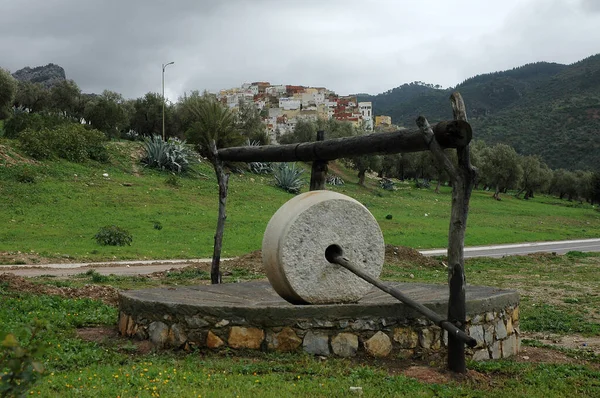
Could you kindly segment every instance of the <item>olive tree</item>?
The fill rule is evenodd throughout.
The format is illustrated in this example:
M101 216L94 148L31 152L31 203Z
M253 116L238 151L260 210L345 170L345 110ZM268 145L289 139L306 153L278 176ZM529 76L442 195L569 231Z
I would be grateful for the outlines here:
M39 83L35 83L24 81L20 81L18 84L17 90L14 102L17 107L23 108L29 110L29 112L38 113L48 109L50 102L50 91Z
M10 110L13 104L17 88L17 82L11 75L7 70L0 68L0 120L7 119L10 115Z
M84 115L85 119L93 126L97 129L103 132L110 138L118 138L122 130L126 127L128 120L127 113L124 104L125 102L121 94L107 90L105 90L101 95L87 103L85 108Z
M545 191L549 185L552 179L552 171L541 159L538 155L532 155L528 156L520 157L520 162L523 173L519 185L519 190L516 195L517 196L524 192L524 199L528 199L533 197L535 191Z
M79 118L83 116L83 108L82 104L81 91L77 84L72 80L64 80L53 86L50 91L50 105L53 110L62 114L65 116L73 118Z
M520 165L519 156L511 146L504 144L497 144L492 147L488 147L482 150L479 168L481 174L486 184L494 188L494 199L500 200L500 193L517 185L524 171Z

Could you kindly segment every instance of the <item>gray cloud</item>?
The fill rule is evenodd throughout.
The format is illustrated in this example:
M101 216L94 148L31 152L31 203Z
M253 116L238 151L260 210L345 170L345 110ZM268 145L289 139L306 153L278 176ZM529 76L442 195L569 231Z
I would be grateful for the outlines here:
M161 63L176 61L165 73L167 95L173 100L184 92L196 89L214 91L239 85L244 82L267 80L277 84L297 84L325 86L343 94L362 92L377 93L410 81L419 80L450 87L475 74L504 69L540 60L570 63L595 53L600 41L598 3L594 0L511 0L483 2L476 0L369 1L359 0L292 0L286 1L264 0L181 0L177 1L141 0L116 1L72 0L23 0L2 5L4 20L0 28L0 66L12 70L54 62L64 67L68 77L74 79L85 92L101 92L104 88L120 92L127 97L138 97L149 91L160 92Z

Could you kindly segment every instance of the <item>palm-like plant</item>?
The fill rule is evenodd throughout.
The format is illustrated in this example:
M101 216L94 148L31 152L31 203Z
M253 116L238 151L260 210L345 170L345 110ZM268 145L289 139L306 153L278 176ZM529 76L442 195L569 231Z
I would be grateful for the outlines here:
M205 95L187 97L183 104L192 126L185 132L189 143L195 144L201 154L207 155L211 141L215 141L218 148L240 145L245 141L236 126L236 120L235 116L230 109L223 105L214 98Z

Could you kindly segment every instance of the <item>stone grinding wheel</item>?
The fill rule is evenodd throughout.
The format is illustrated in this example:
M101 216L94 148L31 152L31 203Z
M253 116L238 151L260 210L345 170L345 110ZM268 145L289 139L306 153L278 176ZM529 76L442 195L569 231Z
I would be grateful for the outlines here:
M378 223L365 206L350 197L334 192L324 191L311 191L297 196L285 203L273 216L268 224L263 238L262 255L267 276L274 290L284 299L294 304L327 304L356 302L372 289L372 285L356 276L338 264L333 264L328 261L325 254L328 249L343 253L359 267L374 278L378 278L382 270L385 252L384 240Z

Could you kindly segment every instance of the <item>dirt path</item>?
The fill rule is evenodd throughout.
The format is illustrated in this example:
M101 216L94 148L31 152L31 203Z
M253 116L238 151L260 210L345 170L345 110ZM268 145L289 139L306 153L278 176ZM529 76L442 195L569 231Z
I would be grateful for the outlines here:
M38 266L27 265L7 266L0 266L0 273L4 272L19 276L28 277L44 276L65 277L84 273L92 269L103 275L116 275L120 276L143 275L188 267L194 265L211 263L211 259L192 259L188 260L139 261L107 263L76 263L54 264L46 264ZM229 259L222 259L225 261Z

